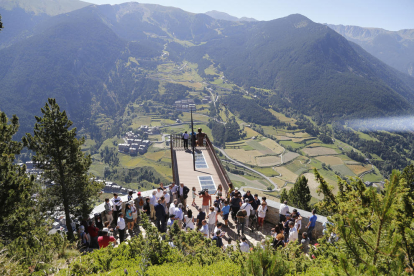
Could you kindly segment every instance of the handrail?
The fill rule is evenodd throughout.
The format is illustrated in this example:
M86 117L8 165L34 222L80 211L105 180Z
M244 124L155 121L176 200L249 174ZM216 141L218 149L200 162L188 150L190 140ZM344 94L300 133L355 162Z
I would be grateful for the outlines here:
M211 142L207 135L205 137L206 143L206 147L209 153L214 166L217 171L219 175L219 177L226 192L233 188L232 182L231 181L228 175L216 153L214 147Z

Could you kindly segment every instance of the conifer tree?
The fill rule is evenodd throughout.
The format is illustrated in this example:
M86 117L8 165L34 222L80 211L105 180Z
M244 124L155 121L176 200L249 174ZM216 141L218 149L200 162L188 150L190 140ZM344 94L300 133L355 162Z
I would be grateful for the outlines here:
M85 209L86 214L88 208L85 208L85 204L89 203L90 198L96 196L101 186L92 180L88 173L89 168L91 164L91 157L82 153L81 146L84 142L84 138L76 139L76 128L71 128L73 124L69 119L65 111L61 112L60 108L55 99L48 99L47 103L41 110L43 117L35 117L37 122L34 129L34 135L27 133L23 140L30 150L34 151L33 161L43 170L43 177L56 184L46 190L51 206L63 206L68 234L68 239L74 239L73 232L71 225L71 216L81 209Z
M283 188L280 195L280 202L283 203L284 201L288 201L288 194L285 188Z
M23 147L22 142L13 141L12 138L16 133L19 127L18 118L14 115L10 123L5 113L0 112L0 215L0 235L2 242L7 243L20 236L24 237L28 235L33 228L33 225L40 221L38 218L33 217L34 209L34 201L30 198L35 192L34 178L26 175L26 166L21 167L14 164L15 156L19 154Z
M288 196L288 201L289 201L291 205L304 210L310 211L310 201L312 197L311 198L310 190L308 185L308 181L305 176L301 175L296 181L293 188L289 191Z

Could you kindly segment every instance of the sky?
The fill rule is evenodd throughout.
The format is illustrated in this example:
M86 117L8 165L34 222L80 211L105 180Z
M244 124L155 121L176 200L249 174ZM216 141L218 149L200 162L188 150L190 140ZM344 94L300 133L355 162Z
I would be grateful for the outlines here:
M177 7L190 12L197 13L203 13L212 10L224 12L237 17L252 17L258 20L270 20L279 18L298 13L303 15L315 22L320 23L351 25L366 27L374 27L394 31L404 29L414 29L414 0L144 0L140 3L149 3ZM83 0L95 4L117 4L128 2L127 0Z

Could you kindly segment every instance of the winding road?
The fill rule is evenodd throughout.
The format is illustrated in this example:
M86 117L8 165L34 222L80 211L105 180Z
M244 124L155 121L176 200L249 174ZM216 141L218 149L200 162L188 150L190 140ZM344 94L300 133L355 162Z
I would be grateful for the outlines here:
M235 160L228 156L228 155L225 151L218 147L214 146L217 150L218 150L228 159L233 163L238 166L244 167L245 168L261 176L268 181L273 185L274 185L274 189L270 190L272 191L280 191L280 189L276 183L275 183L268 177L262 173L251 168L238 161ZM265 191L269 191L269 190L259 189L255 187L251 187L245 186L242 188L252 188L258 190Z

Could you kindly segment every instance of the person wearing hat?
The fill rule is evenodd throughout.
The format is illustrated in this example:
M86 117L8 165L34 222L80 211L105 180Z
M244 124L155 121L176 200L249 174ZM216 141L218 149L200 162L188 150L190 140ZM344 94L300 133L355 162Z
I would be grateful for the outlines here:
M110 242L116 244L116 241L114 237L112 236L108 236L109 230L108 228L103 228L102 231L102 237L101 235L98 239L99 248L104 248L108 246Z

